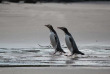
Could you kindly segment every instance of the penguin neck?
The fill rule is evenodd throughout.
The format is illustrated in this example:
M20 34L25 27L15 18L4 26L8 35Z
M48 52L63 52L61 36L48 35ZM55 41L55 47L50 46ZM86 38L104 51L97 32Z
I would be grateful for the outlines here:
M69 35L71 34L67 31L69 30L64 30L65 34L65 35Z
M52 28L51 27L50 32L52 32L56 33L54 29Z

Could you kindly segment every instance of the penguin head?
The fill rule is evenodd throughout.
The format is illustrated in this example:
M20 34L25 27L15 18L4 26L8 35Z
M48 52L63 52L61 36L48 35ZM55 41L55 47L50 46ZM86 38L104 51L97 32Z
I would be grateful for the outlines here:
M67 28L63 27L56 27L59 29L63 30L65 33L67 30Z
M54 28L51 26L53 25L48 24L44 26L48 27L50 29Z
M59 29L63 30L65 34L70 34L67 29L66 27L56 27Z

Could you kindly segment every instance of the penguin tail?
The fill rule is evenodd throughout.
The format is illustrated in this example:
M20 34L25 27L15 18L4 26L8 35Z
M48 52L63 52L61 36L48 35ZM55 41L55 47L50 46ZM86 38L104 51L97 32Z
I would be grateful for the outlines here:
M86 55L80 51L77 52L79 53L77 54Z
M65 53L67 52L63 51L61 52Z
M60 49L60 52L65 53L67 53L62 49Z

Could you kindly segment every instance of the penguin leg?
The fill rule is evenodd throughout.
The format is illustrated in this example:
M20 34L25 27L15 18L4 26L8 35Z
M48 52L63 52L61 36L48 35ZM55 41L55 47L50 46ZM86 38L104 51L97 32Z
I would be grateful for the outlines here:
M57 51L55 50L56 51L52 54L55 55Z
M70 57L73 55L66 55L64 56Z
M61 55L65 52L60 52L60 56Z

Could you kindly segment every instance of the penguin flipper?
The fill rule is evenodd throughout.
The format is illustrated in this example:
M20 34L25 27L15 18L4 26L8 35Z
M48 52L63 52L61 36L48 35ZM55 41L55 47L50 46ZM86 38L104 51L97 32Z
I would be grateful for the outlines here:
M69 37L69 39L71 43L72 48L74 48L73 45L73 41L71 37ZM72 51L73 51L73 50L72 49Z
M61 52L62 54L62 52L65 53L67 52L64 52L62 48L58 46L57 45L59 44L58 41L59 41L57 37L57 35L54 35L56 43L56 52L57 51Z
M56 53L57 51L57 46L58 42L57 37L58 36L54 35L55 43L56 41L56 47L55 45L56 49Z
M56 35L54 35L56 43L58 42L57 39Z

